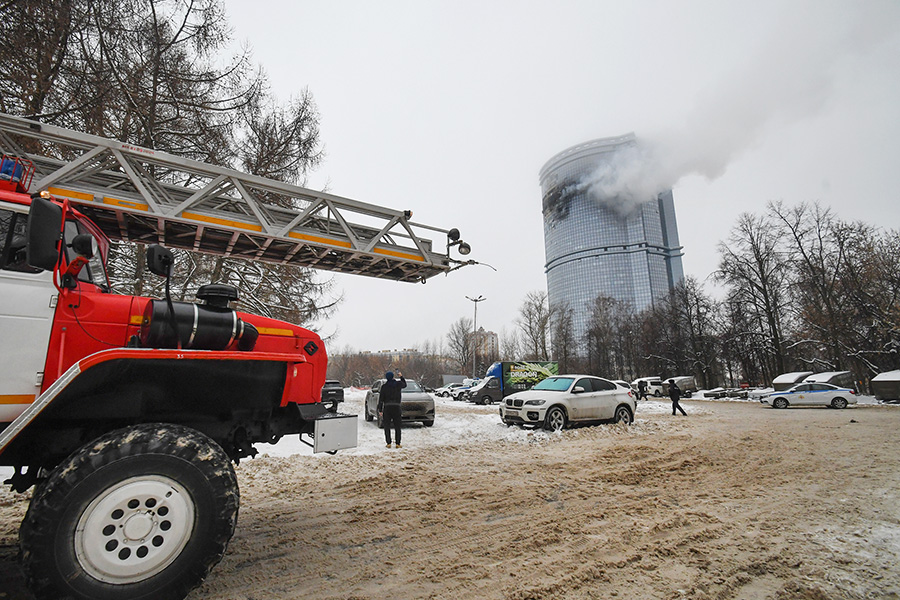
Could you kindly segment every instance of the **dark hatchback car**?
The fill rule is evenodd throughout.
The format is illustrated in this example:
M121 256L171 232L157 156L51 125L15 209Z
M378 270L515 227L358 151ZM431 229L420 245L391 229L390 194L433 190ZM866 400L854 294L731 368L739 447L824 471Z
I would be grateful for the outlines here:
M434 425L435 411L434 400L416 381L406 379L406 388L402 389L401 400L401 421L406 422L420 422L427 426ZM378 427L382 427L382 417L377 411L380 389L386 380L380 379L375 382L367 393L365 403L365 421L377 420Z
M344 390L340 381L336 380L326 380L326 381L322 389L321 399L323 404L332 404L327 409L333 412L336 412L338 404L344 401Z

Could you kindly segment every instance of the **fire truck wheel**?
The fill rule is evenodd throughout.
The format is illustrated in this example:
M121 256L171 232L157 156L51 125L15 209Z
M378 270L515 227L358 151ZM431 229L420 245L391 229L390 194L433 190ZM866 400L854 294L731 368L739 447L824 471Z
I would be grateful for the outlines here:
M198 431L177 425L149 424L114 431L81 448L62 463L36 489L19 533L23 570L37 599L63 598L113 600L181 600L203 580L224 553L236 526L240 492L230 460L218 444Z

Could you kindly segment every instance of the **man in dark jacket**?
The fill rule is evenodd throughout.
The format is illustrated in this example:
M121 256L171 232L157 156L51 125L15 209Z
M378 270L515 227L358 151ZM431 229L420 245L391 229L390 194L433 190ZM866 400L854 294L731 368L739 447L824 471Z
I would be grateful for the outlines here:
M401 390L406 387L406 382L401 372L397 372L398 380L394 378L394 373L389 371L385 375L385 380L380 389L377 409L382 415L382 422L385 435L386 447L391 449L391 424L394 424L396 447L401 449Z
M681 395L681 391L679 387L675 383L674 379L670 379L668 383L669 383L669 395L672 401L673 416L676 415L676 409L681 412L682 415L686 416L686 413L680 405L679 402Z
M638 384L638 400L647 400L648 396L647 395L647 381L642 379Z

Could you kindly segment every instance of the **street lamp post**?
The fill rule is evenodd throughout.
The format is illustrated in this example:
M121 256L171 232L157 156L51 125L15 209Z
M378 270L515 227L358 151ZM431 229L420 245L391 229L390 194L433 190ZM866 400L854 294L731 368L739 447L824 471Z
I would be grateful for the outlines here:
M473 298L466 296L467 300L473 301L474 305L473 332L473 365L472 378L476 379L477 344L477 306L479 302L486 300L481 294L477 298Z

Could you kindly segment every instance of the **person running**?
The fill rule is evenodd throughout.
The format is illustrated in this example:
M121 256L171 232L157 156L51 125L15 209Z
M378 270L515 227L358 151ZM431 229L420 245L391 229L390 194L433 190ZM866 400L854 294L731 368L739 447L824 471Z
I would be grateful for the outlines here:
M676 415L676 409L681 412L682 415L686 416L686 413L680 405L679 400L681 396L681 391L679 387L675 383L674 379L670 379L668 383L669 383L669 395L672 401L673 416Z
M391 424L393 423L397 448L401 448L401 412L402 390L407 385L405 379L400 371L396 372L399 380L395 379L394 372L388 371L385 375L386 380L380 389L377 409L382 415L382 421L387 449L392 447L391 434Z

